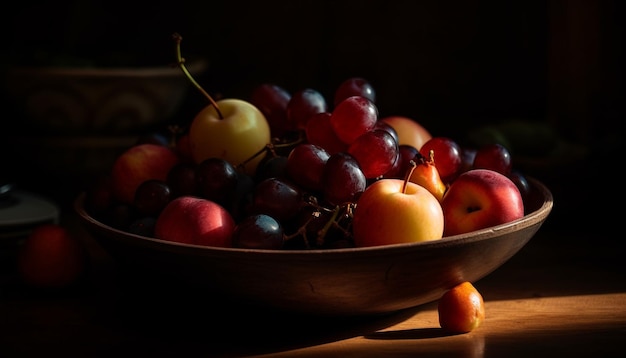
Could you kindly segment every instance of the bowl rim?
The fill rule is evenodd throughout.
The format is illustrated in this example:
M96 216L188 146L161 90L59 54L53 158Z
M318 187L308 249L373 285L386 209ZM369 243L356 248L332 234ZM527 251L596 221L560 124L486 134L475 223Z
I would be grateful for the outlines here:
M448 246L455 246L489 239L524 228L543 223L553 208L553 196L550 190L540 181L531 177L527 177L532 190L537 192L537 198L543 200L538 208L526 214L521 218L510 222L474 231L441 238L436 240L408 243L403 243L366 247L358 247L327 249L278 250L268 249L253 249L209 246L174 242L139 235L120 230L102 223L87 213L83 205L86 192L80 193L74 201L74 207L75 211L83 221L93 227L105 230L125 240L140 242L169 251L173 249L186 250L192 250L200 255L204 254L211 255L220 253L234 255L240 254L242 255L253 254L260 257L264 256L281 257L285 256L301 258L325 256L329 258L351 256L356 254L379 253L393 251L400 251L420 249L436 249Z

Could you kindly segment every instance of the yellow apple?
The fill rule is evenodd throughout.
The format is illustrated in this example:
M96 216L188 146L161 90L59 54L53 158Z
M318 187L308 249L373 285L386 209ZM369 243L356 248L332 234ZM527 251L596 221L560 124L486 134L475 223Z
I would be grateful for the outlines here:
M236 99L223 99L216 102L220 112L216 111L215 105L209 105L199 112L193 120L189 129L189 145L194 162L199 163L208 158L220 158L230 162L234 167L239 167L249 174L253 174L264 155L257 155L271 140L270 127L265 117L259 109L247 101Z
M353 215L353 234L356 247L377 246L392 244L418 242L442 239L444 227L444 218L440 203L428 190L417 184L400 179L389 178L379 180L368 186L358 199Z

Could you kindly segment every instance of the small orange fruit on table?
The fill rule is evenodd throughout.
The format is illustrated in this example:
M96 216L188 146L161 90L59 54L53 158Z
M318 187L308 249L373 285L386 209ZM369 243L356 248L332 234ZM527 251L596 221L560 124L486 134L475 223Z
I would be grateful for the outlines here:
M483 297L477 289L471 283L466 281L457 285L449 290L439 299L438 304L439 321L441 328L452 333L466 333L475 329L481 325L485 318L485 309Z
M86 267L87 254L81 243L63 226L56 224L42 224L32 230L21 247L18 256L18 272L24 283L38 288L60 288L68 286L78 281Z

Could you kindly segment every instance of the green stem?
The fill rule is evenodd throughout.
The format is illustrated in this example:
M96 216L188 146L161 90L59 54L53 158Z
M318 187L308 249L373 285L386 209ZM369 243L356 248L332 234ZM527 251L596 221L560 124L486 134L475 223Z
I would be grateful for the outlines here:
M185 60L182 56L181 52L181 48L182 36L177 33L173 33L172 37L176 43L176 52L177 64L195 87L208 99L215 109L220 119L225 119L221 112L217 103L195 80L191 74L188 70L185 65Z

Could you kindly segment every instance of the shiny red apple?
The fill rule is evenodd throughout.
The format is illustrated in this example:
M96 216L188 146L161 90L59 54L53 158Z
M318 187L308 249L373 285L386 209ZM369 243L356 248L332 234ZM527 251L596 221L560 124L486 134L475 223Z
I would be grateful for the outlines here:
M187 244L221 247L231 247L232 235L236 225L232 216L225 208L210 200L193 196L181 196L169 202L159 215L155 224L154 235L158 239Z
M510 222L523 217L524 213L524 203L517 185L505 175L489 169L472 169L462 174L450 185L443 198L442 205L445 222L444 236L450 236L465 233Z

